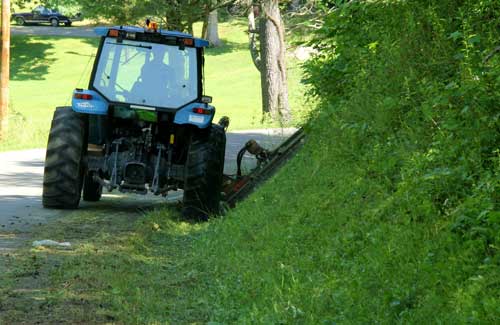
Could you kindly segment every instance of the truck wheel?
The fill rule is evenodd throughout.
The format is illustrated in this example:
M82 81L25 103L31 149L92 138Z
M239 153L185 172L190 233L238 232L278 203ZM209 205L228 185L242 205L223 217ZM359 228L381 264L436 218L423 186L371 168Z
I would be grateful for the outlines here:
M84 154L86 150L85 143L85 122L83 118L69 107L59 107L54 113L47 147L43 183L43 193L42 198L43 206L47 208L72 209L77 208L80 200L84 173L85 168L84 163Z
M185 169L184 184L183 215L188 218L202 220L207 220L209 215L220 213L219 205L221 196L225 151L226 137L223 127L212 123L208 136L202 137L194 137L191 141L188 152Z
M15 20L17 25L23 26L24 24L25 26L25 20L21 17L17 17Z
M101 184L93 180L93 174L91 173L87 173L84 178L83 191L83 200L86 201L92 202L96 202L100 200L102 195L102 190L103 188Z
M59 26L59 22L58 19L54 18L53 17L50 21L50 23L53 27L57 27Z

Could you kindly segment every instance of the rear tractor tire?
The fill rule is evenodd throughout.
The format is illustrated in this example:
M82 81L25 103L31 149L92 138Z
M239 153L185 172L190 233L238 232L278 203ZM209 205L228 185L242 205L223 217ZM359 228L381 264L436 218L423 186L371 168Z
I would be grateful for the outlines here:
M184 185L183 214L186 218L198 220L207 220L210 215L216 214L220 213L220 203L222 187L223 173L225 153L226 135L223 127L216 124L212 124L208 136L200 137L194 136L190 144L185 168Z
M85 130L86 124L81 115L75 112L69 107L59 107L54 113L47 147L43 183L43 193L42 198L43 206L47 208L70 209L74 209L78 207L80 199L85 169L84 162L84 158L86 151Z

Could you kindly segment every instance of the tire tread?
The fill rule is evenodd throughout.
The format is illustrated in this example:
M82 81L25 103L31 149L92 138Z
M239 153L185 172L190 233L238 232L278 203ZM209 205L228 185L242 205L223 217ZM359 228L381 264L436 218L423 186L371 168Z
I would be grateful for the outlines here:
M44 207L48 208L73 209L78 207L80 199L84 166L83 165L83 156L85 149L85 123L82 117L69 107L60 107L55 110L51 126L47 148L44 172L42 202Z

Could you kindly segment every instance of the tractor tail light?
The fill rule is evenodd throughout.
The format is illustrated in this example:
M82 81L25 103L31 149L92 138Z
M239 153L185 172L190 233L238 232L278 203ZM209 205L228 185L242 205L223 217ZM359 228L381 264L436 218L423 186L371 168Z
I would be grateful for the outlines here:
M76 93L74 96L75 99L90 100L94 99L93 98L93 96L89 94Z
M193 112L197 114L208 115L212 114L211 113L211 110L204 108L193 108Z
M119 31L115 29L111 29L110 31L109 29L108 36L111 37L118 37L119 35Z
M183 41L184 45L189 46L193 46L194 42L194 40L192 39L183 39Z

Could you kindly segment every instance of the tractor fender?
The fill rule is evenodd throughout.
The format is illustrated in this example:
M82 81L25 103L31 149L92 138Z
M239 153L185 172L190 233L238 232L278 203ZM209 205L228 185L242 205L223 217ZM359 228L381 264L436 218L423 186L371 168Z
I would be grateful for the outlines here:
M175 116L174 121L175 124L183 125L184 124L190 124L202 129L206 128L211 125L213 119L215 114L215 107L213 106L202 103L191 103L178 110ZM204 110L204 114L199 114L193 111L197 108L201 108Z
M72 109L76 112L86 114L103 115L107 115L108 109L109 104L100 94L95 91L91 90L76 89L73 93L72 100Z

